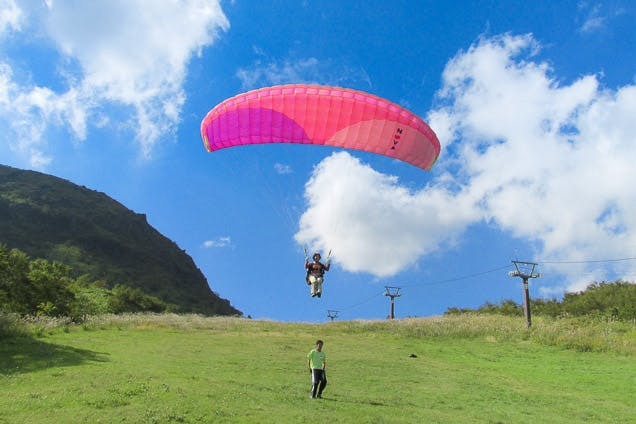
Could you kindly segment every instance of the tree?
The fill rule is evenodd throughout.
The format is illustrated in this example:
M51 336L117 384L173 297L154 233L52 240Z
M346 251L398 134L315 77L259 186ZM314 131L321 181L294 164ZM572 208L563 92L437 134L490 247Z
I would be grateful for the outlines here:
M71 280L71 267L57 262L49 262L43 259L35 259L29 263L29 271L27 276L34 297L28 302L32 313L56 316L65 315L69 315L71 309L71 305L75 298L74 294L69 288Z
M33 295L31 286L28 280L29 264L29 259L25 253L17 249L13 249L9 250L6 246L0 244L0 296L1 308L7 311L16 312L22 314L30 313L29 306L30 299Z
M614 319L629 320L636 319L636 284L619 280L612 283L607 282L593 283L587 287L585 291L574 293L567 293L564 297L563 302L563 308L566 313L570 315L599 315Z

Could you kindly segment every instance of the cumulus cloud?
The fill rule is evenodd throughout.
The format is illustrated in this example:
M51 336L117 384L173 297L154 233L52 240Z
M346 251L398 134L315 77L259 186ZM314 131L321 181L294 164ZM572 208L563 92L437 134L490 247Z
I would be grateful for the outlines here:
M632 118L636 112L636 86L630 85L615 90L601 89L596 76L584 76L568 84L561 84L547 64L529 60L536 51L536 42L529 36L505 36L482 40L466 52L458 55L447 65L439 98L444 105L430 117L433 128L438 121L452 137L446 141L448 150L455 152L446 162L454 162L460 172L452 178L463 192L457 197L470 196L485 220L518 237L539 242L538 257L571 260L622 256L636 247L636 192L631 187L636 171L630 164L636 160L636 124ZM571 282L578 289L581 282Z
M418 257L433 252L445 243L454 241L470 225L485 223L538 246L537 258L565 261L623 257L636 247L636 191L632 187L636 177L636 86L628 85L615 90L603 89L595 75L583 76L569 83L562 82L548 64L536 60L540 47L532 36L504 35L482 39L449 61L443 74L443 85L437 96L437 108L428 114L428 121L438 134L443 146L434 181L420 190L410 191L394 177L380 174L345 154L332 156L317 166L306 187L307 209L301 219L297 240L324 250L338 245L337 258L345 269L352 271L366 270L378 276L392 275L415 263ZM586 281L606 274L608 269L583 263L578 268L588 273ZM569 289L582 288L580 281L568 281ZM626 271L617 263L612 271L619 274Z
M471 220L470 215L474 213L470 208L459 208L451 194L443 190L429 188L415 193L400 185L396 177L379 173L344 151L333 154L318 164L305 188L305 194L308 205L300 220L300 228L295 237L298 243L310 246L312 250L327 251L335 248L335 260L346 270L353 272L365 271L381 277L392 275L414 263L420 256L431 252L439 247L440 241L449 240L456 231L462 229L462 223Z
M11 87L2 112L12 116L7 121L24 122L23 130L41 135L46 125L66 125L79 140L86 138L87 119L101 108L112 107L123 107L132 111L129 127L134 132L144 154L149 155L154 144L162 135L173 133L186 97L182 87L186 74L186 66L191 57L213 41L219 31L227 29L229 25L218 1L198 0L153 3L150 9L144 0L103 0L87 2L77 1L47 2L43 12L43 5L31 5L32 9L0 15L0 29L8 27L17 28L17 16L30 13L30 28L37 28L41 37L47 40L61 58L58 68L61 74L48 76L52 79L64 78L69 90L64 93L47 86L23 85L15 80L8 80ZM32 138L20 137L18 148L36 151L41 151L40 137ZM12 0L5 0L6 4L18 8ZM23 28L24 37L28 36L28 28ZM46 107L55 109L55 113L50 113ZM10 75L5 68L3 76Z

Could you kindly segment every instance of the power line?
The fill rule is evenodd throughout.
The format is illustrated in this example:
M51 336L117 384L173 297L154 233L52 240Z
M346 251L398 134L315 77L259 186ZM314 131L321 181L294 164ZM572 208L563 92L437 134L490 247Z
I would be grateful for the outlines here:
M452 278L428 282L406 285L402 285L402 287L429 286L447 283L457 281L468 279L492 273L510 268L510 265L506 265L487 270ZM636 260L636 257L626 257L626 258L595 260L565 261L537 261L537 265L546 264L573 264L596 263L618 262Z
M401 288L417 287L424 286L430 286L442 284L469 279L497 272L511 267L510 263L495 268L455 277L429 282L425 282L407 285L401 285ZM537 261L535 265L550 264L575 264L598 263L605 263L629 261L636 260L636 257L625 257L625 258L594 260L565 261L547 260ZM369 302L375 298L386 294L386 290L375 294L362 301L344 308L339 308L339 312L351 310Z
M407 285L403 285L400 287L412 287L425 285L428 286L462 280L471 278L492 273L506 269L510 268L510 264L496 268L487 270L453 278L435 281L430 283L424 283ZM344 308L339 309L340 312L347 311L358 307L369 302L375 298L380 296L385 295L386 291L382 291L371 296L362 301Z
M636 257L628 257L626 258L613 259L591 260L565 261L536 261L540 264L575 264L596 263L619 262L624 261L629 261L636 260Z
M500 267L457 277L426 283L415 284L407 285L403 285L400 287L409 287L422 286L424 285L429 286L446 283L450 282L463 280L499 271L510 268L510 265L506 265ZM385 295L386 291L382 291L371 296L362 301L344 308L339 309L341 312L350 310L358 307L369 302L375 298L380 296Z
M382 295L384 295L385 291L384 291L377 293L362 301L353 305L344 308L340 308L339 311L346 311L360 306L371 301L373 299Z
M484 271L474 273L452 278L430 282L406 285L402 285L401 287L429 286L441 284L468 279L492 273L506 269L508 269L512 266L508 265L501 266L496 268Z

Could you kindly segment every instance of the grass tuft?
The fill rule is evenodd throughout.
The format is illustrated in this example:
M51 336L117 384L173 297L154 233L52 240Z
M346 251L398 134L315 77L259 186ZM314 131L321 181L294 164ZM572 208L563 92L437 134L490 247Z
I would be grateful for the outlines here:
M14 315L0 315L0 336L29 333L37 337L41 337L61 331L66 332L82 329L88 331L111 329L170 329L182 331L239 332L267 332L280 333L295 329L312 329L328 334L390 334L402 337L417 338L453 338L486 340L494 343L500 341L528 341L550 346L584 352L613 352L627 354L636 354L636 323L585 317L563 318L535 317L531 329L526 329L523 319L502 315L468 313L420 318L411 318L395 320L366 320L338 321L323 323L285 323L267 320L255 320L233 317L209 317L195 314L151 313L127 313L89 316L80 324L72 323L69 318L35 317L18 318Z

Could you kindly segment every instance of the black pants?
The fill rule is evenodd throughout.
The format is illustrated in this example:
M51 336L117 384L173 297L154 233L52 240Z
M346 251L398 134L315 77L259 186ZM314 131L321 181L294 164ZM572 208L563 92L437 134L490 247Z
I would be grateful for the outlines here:
M311 395L312 397L321 396L324 389L327 384L326 374L323 369L312 369L312 384Z

